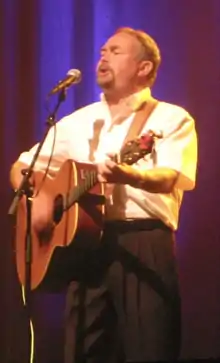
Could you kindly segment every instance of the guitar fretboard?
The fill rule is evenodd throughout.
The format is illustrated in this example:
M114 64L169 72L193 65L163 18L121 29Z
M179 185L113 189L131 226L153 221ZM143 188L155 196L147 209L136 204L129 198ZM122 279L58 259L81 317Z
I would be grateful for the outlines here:
M63 209L64 211L69 209L74 203L78 202L81 197L87 192L93 188L97 183L98 181L97 177L97 173L94 169L94 171L88 171L85 176L85 179L78 185L72 188L66 195L63 201Z

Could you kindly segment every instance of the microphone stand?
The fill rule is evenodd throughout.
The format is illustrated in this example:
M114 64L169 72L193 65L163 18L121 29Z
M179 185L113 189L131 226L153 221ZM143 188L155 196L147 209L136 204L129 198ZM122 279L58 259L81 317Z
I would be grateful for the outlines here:
M47 128L43 136L42 140L39 144L31 162L28 168L22 170L21 172L23 176L22 180L18 189L16 190L15 195L8 212L9 215L15 215L19 201L24 195L26 198L26 223L25 246L25 274L24 281L25 279L24 287L25 301L24 301L28 318L31 322L31 306L30 302L31 288L31 276L32 254L32 236L31 232L32 222L32 207L33 191L34 193L33 187L30 182L30 177L32 176L34 167L37 159L51 127L55 125L56 121L56 114L59 108L61 103L66 100L66 89L64 86L61 90L58 96L58 100L53 112L48 116L46 122ZM31 340L31 336L29 334L29 347L30 349Z

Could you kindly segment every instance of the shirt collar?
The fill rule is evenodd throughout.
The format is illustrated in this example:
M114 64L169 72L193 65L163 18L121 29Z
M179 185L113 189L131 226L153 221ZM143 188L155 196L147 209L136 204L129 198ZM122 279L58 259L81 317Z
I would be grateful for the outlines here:
M135 112L146 102L151 98L151 91L149 87L147 87L129 96L126 100L127 105L130 107L133 112ZM100 96L101 102L106 102L106 99L104 93L101 93Z

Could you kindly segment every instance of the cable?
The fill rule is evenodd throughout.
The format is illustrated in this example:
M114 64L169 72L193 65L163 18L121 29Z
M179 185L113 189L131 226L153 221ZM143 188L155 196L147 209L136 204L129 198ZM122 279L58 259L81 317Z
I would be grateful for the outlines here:
M34 328L31 318L29 321L30 335L31 339L30 337L30 361L28 362L33 363L34 361L34 340L35 342L34 335ZM24 305L25 307L26 305L25 289L23 285L21 286L22 294L22 298Z

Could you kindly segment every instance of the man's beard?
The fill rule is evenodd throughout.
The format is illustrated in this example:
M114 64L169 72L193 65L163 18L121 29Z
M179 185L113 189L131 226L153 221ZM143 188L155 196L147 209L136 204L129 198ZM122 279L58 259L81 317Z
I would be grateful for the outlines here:
M100 67L97 73L96 81L100 88L105 89L111 89L114 85L114 74L112 70L108 67L106 67L100 66Z
M109 80L100 79L97 75L96 81L99 87L103 89L106 89L107 90L112 88L114 84L114 80L113 79Z

